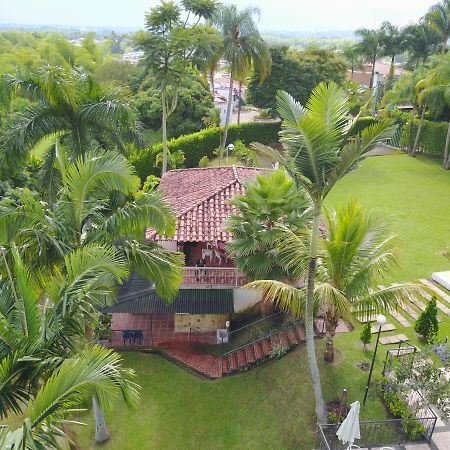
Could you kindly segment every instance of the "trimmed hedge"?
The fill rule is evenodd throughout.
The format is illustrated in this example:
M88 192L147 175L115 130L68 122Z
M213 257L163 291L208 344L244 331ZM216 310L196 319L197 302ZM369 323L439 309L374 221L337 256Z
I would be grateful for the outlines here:
M373 124L379 122L379 119L375 118L371 116L361 116L355 123L352 129L355 135L361 133L364 129Z
M419 147L418 151L427 155L443 158L444 154L445 144L448 126L448 122L436 122L425 120L423 126L419 142ZM401 147L407 148L409 145L410 121L404 125L400 143ZM416 135L419 122L419 119L415 119L413 126L413 141Z
M185 168L198 167L200 159L206 156L210 158L214 156L213 151L219 147L222 133L222 128L216 127L212 127L193 134L185 135L169 141L168 145L170 153L180 150L184 152L185 156ZM239 139L247 146L254 142L258 142L264 144L269 144L278 142L278 133L280 130L280 122L248 122L238 125L230 125L228 133L228 142L234 142ZM129 159L141 179L145 180L148 175L155 173L154 163L155 155L162 152L162 143L158 143L140 152L133 154Z

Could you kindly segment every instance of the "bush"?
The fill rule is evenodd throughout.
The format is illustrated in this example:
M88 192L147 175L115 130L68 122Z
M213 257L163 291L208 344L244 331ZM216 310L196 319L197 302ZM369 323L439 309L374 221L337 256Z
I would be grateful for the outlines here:
M419 142L419 147L418 151L427 155L443 158L444 154L445 144L448 127L448 122L436 122L425 120L423 126ZM410 132L410 122L408 122L404 125L400 143L401 147L406 148L409 146ZM416 135L419 122L419 119L415 119L413 125L413 141Z
M437 317L437 312L436 301L433 297L429 302L425 309L417 320L414 327L416 332L420 334L429 342L436 336L439 328Z
M208 164L210 161L208 157L209 156L203 156L200 160L198 166L200 168L205 168L209 165Z
M361 342L364 344L364 348L366 348L368 344L370 344L372 336L371 329L371 322L367 322L364 327L361 333L360 338Z
M355 123L353 126L353 130L355 135L361 133L364 129L373 124L379 121L379 120L371 116L363 116L365 117L360 117Z
M181 149L185 156L185 168L198 167L199 161L205 156L211 158L215 149L220 146L220 141L222 133L222 128L216 127L212 127L196 133L185 135L169 141L168 146L171 154ZM278 141L278 133L280 129L280 122L248 122L238 125L230 125L228 133L228 142L234 142L240 139L247 146L254 142L258 142L264 144L270 144ZM144 180L150 174L158 175L158 171L155 167L155 156L162 152L162 143L158 143L142 151L132 154L129 159L135 168L138 175Z
M288 347L280 342L272 346L271 350L270 351L270 358L273 359L279 359L286 355L288 351Z
M237 160L241 162L246 166L251 167L255 167L257 163L257 156L255 151L245 146L245 144L240 140L234 141L234 148L233 152Z

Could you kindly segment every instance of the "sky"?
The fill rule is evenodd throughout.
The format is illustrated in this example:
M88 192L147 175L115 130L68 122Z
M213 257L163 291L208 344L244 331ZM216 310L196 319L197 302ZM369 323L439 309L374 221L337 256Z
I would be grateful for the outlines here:
M258 6L262 12L258 27L263 31L300 31L304 32L338 30L352 30L363 27L368 28L378 27L385 19L397 25L405 25L422 17L430 5L434 4L438 0L235 0L231 2L239 7ZM0 24L48 25L113 27L118 26L139 28L143 26L145 12L158 3L159 0L0 0Z

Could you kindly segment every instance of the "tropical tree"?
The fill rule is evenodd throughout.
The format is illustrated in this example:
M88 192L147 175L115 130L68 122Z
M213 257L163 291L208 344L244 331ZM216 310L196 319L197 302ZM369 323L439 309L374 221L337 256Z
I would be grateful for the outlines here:
M357 45L358 50L363 57L367 61L371 64L371 76L369 86L372 90L374 81L375 67L376 62L383 53L383 43L382 34L379 30L365 29L360 29L355 31L355 33L360 39Z
M0 84L0 95L8 105L15 98L23 98L29 101L29 105L21 110L17 117L11 121L1 140L1 161L4 169L13 170L26 160L32 148L43 139L48 139L48 149L44 157L44 164L48 169L44 176L47 185L51 175L56 153L56 139L64 146L68 156L73 159L85 155L86 149L96 149L123 150L123 142L127 140L140 142L135 113L130 105L119 100L114 92L106 92L95 82L93 78L81 69L66 70L60 67L44 66L36 72L19 72L15 75L5 74Z
M216 55L220 46L220 41L217 31L211 27L200 23L204 19L211 20L217 9L217 4L215 0L184 0L181 6L172 1L161 1L160 5L153 8L146 16L146 26L147 32L138 36L136 40L145 53L144 64L151 73L161 94L163 155L162 174L167 171L168 146L167 127L168 120L177 107L178 99L178 88L191 67L205 69L207 65L212 59L212 55ZM194 19L193 25L189 20Z
M441 0L441 2L431 6L424 18L425 22L440 36L441 40L441 52L444 53L447 51L447 45L450 34L450 0Z
M0 285L0 418L11 413L22 413L23 406L28 403L28 408L21 427L13 431L3 428L0 432L1 448L42 448L36 445L45 443L47 448L61 448L56 443L58 438L64 437L64 433L60 426L61 420L74 412L73 408L80 405L92 395L101 406L110 407L111 397L121 393L128 406L135 405L137 398L137 386L132 381L134 373L121 367L121 359L115 352L97 347L82 350L84 331L88 325L86 318L97 314L96 307L103 298L114 295L117 283L122 281L128 274L127 261L112 247L89 245L65 255L63 264L50 272L33 270L24 263L16 246L13 242L8 249L2 247L1 254L6 275ZM8 443L9 447L2 447Z
M385 56L389 56L391 61L390 62L390 69L388 78L387 82L387 86L390 87L392 83L394 75L395 67L395 57L402 53L404 49L404 38L402 33L398 27L387 21L382 24L380 31L381 33L381 40Z
M425 23L421 22L422 23L409 25L402 29L402 32L404 44L404 49L410 54L410 61L409 65L414 69L417 69L420 63L425 64L431 54L432 55L436 50L439 38L437 34Z
M305 312L305 329L309 368L315 396L317 420L322 423L325 419L325 409L315 351L313 323L314 315L315 282L317 267L319 232L319 226L324 200L336 183L355 166L356 162L377 145L390 137L394 131L388 122L381 121L367 127L360 133L355 132L348 114L348 99L343 89L334 83L321 83L313 91L305 108L285 92L279 92L278 97L279 116L283 119L280 139L284 149L283 153L255 143L255 147L269 154L283 165L291 176L308 194L313 205L313 219L306 260L298 260L298 274L303 274L307 285ZM278 295L294 296L298 295L293 287L279 283Z
M253 19L254 15L259 14L259 10L255 8L247 8L239 12L235 5L227 5L221 7L219 11L214 18L214 22L222 34L221 57L228 63L230 74L230 82L229 87L227 111L223 135L221 142L220 151L222 156L226 145L228 129L229 128L233 99L233 80L243 80L247 76L251 66L252 66L262 82L270 71L271 65L271 59L268 47L262 38Z
M350 66L351 76L350 80L353 82L354 70L362 65L361 58L361 54L357 45L355 44L350 44L344 48L343 53L344 58L347 60Z
M310 218L310 212L309 203L305 196L300 196L294 182L285 172L280 170L266 175L262 174L257 175L256 179L247 185L245 193L234 197L231 204L237 208L237 213L229 217L226 229L233 235L233 239L227 244L227 249L236 262L236 267L250 280L267 279L282 280L290 277L285 265L280 262L279 253L275 246L278 234L276 226L283 224L293 230L300 231Z

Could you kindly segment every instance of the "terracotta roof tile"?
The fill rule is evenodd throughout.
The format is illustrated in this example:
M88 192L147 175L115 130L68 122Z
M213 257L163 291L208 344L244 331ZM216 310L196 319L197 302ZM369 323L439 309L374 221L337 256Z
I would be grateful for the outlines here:
M183 169L166 172L161 179L160 188L163 192L165 197L172 205L176 214L176 232L172 239L183 242L192 241L196 242L217 241L230 241L231 235L222 229L222 225L235 209L228 203L234 196L245 192L245 183L264 170L255 168L228 166L229 167ZM153 240L161 238L149 228L146 232L146 238Z

